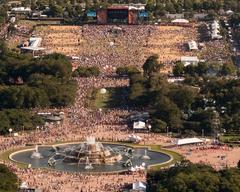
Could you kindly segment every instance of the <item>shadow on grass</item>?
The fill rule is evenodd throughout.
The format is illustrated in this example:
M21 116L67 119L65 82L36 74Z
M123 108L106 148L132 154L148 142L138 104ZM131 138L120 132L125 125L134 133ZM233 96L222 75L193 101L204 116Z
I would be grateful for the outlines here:
M87 96L86 105L88 107L93 108L91 109L108 108L127 108L128 104L128 88L126 87L110 87L105 89L108 91L104 94L102 94L100 93L100 89L94 89L90 90Z

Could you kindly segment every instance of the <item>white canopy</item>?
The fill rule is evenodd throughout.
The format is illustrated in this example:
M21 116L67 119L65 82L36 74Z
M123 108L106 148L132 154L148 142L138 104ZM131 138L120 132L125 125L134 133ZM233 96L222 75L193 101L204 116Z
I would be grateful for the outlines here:
M188 44L190 50L198 50L198 47L196 41L189 41Z
M189 21L185 19L176 19L171 21L173 23L189 23Z
M28 184L26 182L22 182L20 186L20 189L28 189Z
M176 141L176 145L179 145L177 146L181 145L194 144L201 143L205 142L201 139L197 138L186 138L182 139L177 139Z
M139 181L132 184L132 189L135 190L141 190L145 191L146 189L146 185L142 182Z
M231 10L227 10L226 13L227 14L229 15L234 13L235 12Z
M133 124L133 129L146 129L146 126L145 122L139 121L135 122Z
M130 141L134 141L133 142L142 140L142 138L140 136L133 134L128 136Z
M199 61L198 57L194 56L196 57L192 56L182 56L181 58L181 62L185 65L183 66L187 66L191 64L197 65Z

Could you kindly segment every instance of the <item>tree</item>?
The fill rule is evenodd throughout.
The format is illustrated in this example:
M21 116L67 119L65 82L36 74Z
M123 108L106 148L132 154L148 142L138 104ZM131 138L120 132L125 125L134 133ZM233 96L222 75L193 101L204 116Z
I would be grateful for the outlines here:
M153 0L147 0L146 9L146 10L151 11L153 11L155 7L155 4Z
M144 74L145 76L149 77L153 74L159 72L160 72L160 70L162 66L163 65L158 62L158 56L156 55L152 55L154 56L150 56L146 61L143 66Z
M163 121L160 119L155 119L155 117L152 121L151 126L152 124L152 130L153 132L162 133L166 131L167 123Z
M140 73L140 72L137 67L133 66L127 66L125 67L118 67L116 71L117 74L121 76L128 75L126 76L131 76L131 75Z
M181 112L175 103L173 102L168 98L164 96L160 96L160 97L156 103L155 106L156 104L155 108L156 110L154 114L155 117L160 119L164 121L170 126L173 131L180 131L180 128L182 128L182 125Z
M62 7L58 5L52 4L50 4L50 10L49 15L50 15L54 17L62 17L63 16L63 12L64 12Z
M179 62L174 66L173 71L174 76L179 77L183 76L184 74L184 70L185 68L183 63Z
M16 175L17 174L15 174L8 168L4 165L2 164L0 164L0 192L16 192L18 189L18 179Z
M73 76L76 77L84 77L97 76L101 73L100 72L99 68L94 66L92 67L86 67L80 66L74 71Z
M232 64L224 64L222 67L221 74L225 76L229 75L233 75L236 74L236 67Z
M184 9L189 10L191 10L193 7L193 1L191 0L184 0Z
M174 89L172 89L169 94L170 97L174 103L176 103L180 109L187 111L189 108L190 110L191 105L194 101L195 95L196 97L196 93L193 89L182 86L181 86Z

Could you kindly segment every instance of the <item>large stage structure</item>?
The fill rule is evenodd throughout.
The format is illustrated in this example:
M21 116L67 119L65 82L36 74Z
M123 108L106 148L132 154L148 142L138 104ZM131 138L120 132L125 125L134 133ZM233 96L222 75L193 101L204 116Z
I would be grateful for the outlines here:
M134 6L124 5L114 5L107 8L102 8L97 10L96 17L97 15L97 23L100 24L139 24L140 20L140 18L145 18L147 17L147 13L145 11L145 7L143 6L138 7Z

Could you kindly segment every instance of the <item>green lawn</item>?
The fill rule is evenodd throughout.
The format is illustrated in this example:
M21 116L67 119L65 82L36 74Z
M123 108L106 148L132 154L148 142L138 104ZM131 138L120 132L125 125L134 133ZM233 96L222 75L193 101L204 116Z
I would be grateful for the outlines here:
M225 135L227 136L222 136L220 137L220 141L226 143L235 143L240 142L240 136L238 135Z
M101 94L100 91L100 89L91 89L87 95L87 97L86 106L92 109L96 109L103 108L101 109L110 108L117 108L124 104L125 104L126 98L124 98L126 94L127 88L123 87L117 88L106 88L107 92L105 94Z
M108 89L107 88L107 92L105 94L101 94L100 91L100 90L99 88L96 92L95 100L94 104L94 108L106 108L108 107L108 103L112 95L112 90Z
M23 148L13 149L6 151L2 153L0 153L0 159L6 161L6 162L10 162L11 161L9 157L11 154L19 150L21 150L29 148L30 147L25 147ZM22 163L19 163L15 162L16 165L18 165L18 167L23 168L27 168L27 165Z

